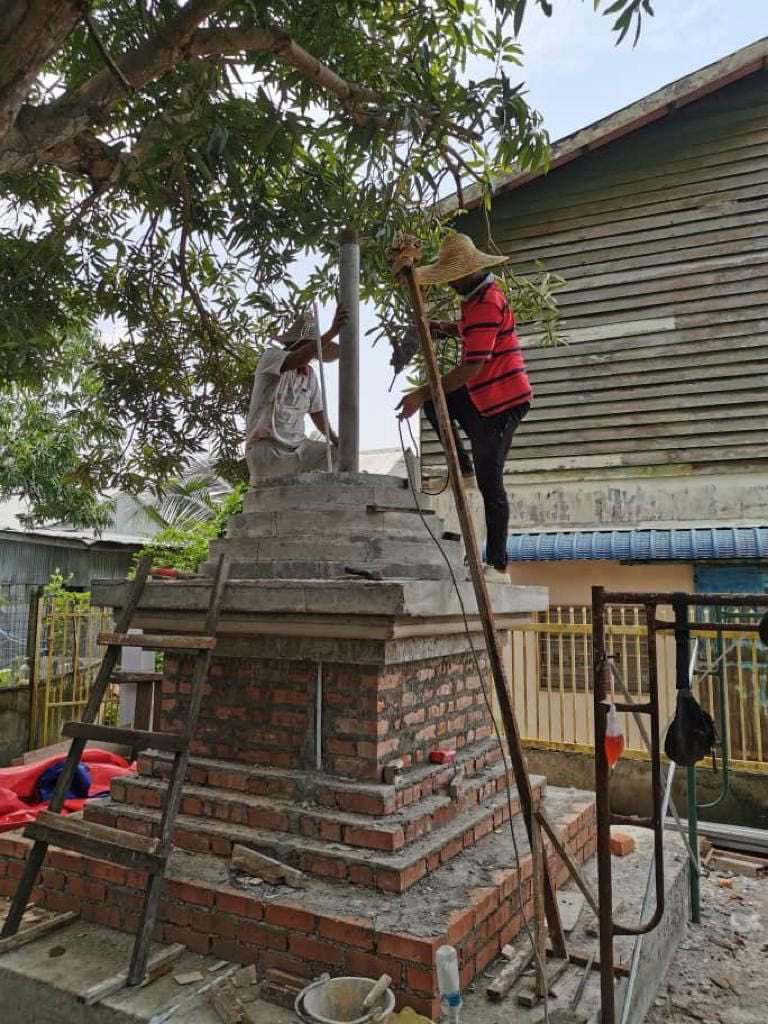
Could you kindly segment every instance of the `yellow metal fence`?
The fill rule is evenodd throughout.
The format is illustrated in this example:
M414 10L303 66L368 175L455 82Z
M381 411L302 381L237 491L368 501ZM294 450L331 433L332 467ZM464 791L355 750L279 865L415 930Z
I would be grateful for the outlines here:
M34 652L32 670L30 674L31 694L29 748L33 749L47 746L59 741L64 722L80 719L101 661L103 650L95 641L100 631L111 631L112 617L110 609L89 606L86 595L59 592L52 596L42 596L37 605L34 622ZM117 687L110 687L101 708L98 721L105 724L117 724Z
M514 705L523 740L531 745L586 751L594 748L592 693L591 608L557 606L539 615L538 620L511 629L507 653ZM734 624L719 634L693 630L692 635L698 642L694 692L715 720L719 736L727 734L733 766L768 771L768 652L760 645L755 633ZM647 693L647 634L642 607L618 606L606 609L606 644L627 684L633 700L642 701ZM662 729L673 718L676 697L674 634L659 633L657 648ZM622 715L627 754L646 757L646 749L632 715ZM726 688L725 715L721 714L717 684L721 664ZM719 666L717 657L724 649L726 653ZM624 700L617 686L617 700Z

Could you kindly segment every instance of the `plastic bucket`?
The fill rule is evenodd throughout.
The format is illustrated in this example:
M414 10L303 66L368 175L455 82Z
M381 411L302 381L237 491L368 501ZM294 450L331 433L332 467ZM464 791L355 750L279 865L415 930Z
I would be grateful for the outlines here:
M341 977L332 979L321 979L306 987L296 998L295 1009L300 1019L308 1024L364 1024L382 1019L394 1011L395 997L391 989L387 989L373 1007L367 1011L362 1010L363 1001L376 982L372 979L357 977Z

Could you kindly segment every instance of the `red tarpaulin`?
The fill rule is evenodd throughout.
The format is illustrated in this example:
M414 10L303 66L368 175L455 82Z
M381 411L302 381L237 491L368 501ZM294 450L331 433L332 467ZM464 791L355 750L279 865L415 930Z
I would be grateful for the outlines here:
M37 789L38 778L53 764L63 761L64 756L60 754L16 767L0 768L0 832L8 831L19 828L36 817L37 812L46 808L49 804L38 802ZM91 778L89 798L108 793L111 778L135 772L135 766L118 755L104 750L89 748L83 752L80 762L86 766ZM65 811L77 811L82 809L85 799L67 799L63 805Z

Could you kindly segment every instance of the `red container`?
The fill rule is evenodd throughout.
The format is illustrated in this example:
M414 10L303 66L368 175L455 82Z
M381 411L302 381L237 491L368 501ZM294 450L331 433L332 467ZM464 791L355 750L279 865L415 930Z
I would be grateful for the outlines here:
M456 755L456 751L451 749L435 749L430 752L429 758L430 762L438 764L451 764L455 763Z

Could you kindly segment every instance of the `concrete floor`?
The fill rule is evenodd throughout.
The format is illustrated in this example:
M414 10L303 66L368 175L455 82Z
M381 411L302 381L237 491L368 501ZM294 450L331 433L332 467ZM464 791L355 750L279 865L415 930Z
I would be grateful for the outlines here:
M5 1024L188 1024L221 1024L205 993L230 968L224 967L212 974L213 959L186 952L167 975L143 989L124 989L92 1006L87 1006L77 997L89 987L126 968L130 955L133 936L78 921L0 958L0 1020ZM506 962L500 959L488 969L472 990L466 993L460 1024L534 1024L543 1019L543 1007L527 1010L518 1006L513 992L500 1004L489 1003L485 993L488 982ZM633 855L614 862L615 900L624 921L635 921L645 885L651 836L641 830L634 830L639 847ZM257 999L258 986L240 992L251 1001L247 1004L252 1024L297 1024L293 1013ZM585 907L569 940L572 949L589 954L596 946L593 914ZM556 983L556 998L550 999L550 1011L567 1006L581 978L583 969L572 968ZM593 971L578 1009L591 1021L599 1007L599 975ZM667 836L667 869L669 878L680 878L684 864L679 838ZM175 974L198 970L205 979L182 988L174 979ZM618 940L617 955L629 959L631 940ZM678 933L684 931L685 913L673 910ZM652 939L648 941L643 960L653 964ZM595 865L593 860L585 871L594 884ZM652 1003L661 979L660 971L649 999ZM672 941L662 928L658 934L661 943ZM643 1017L635 1017L632 1024L641 1024Z

